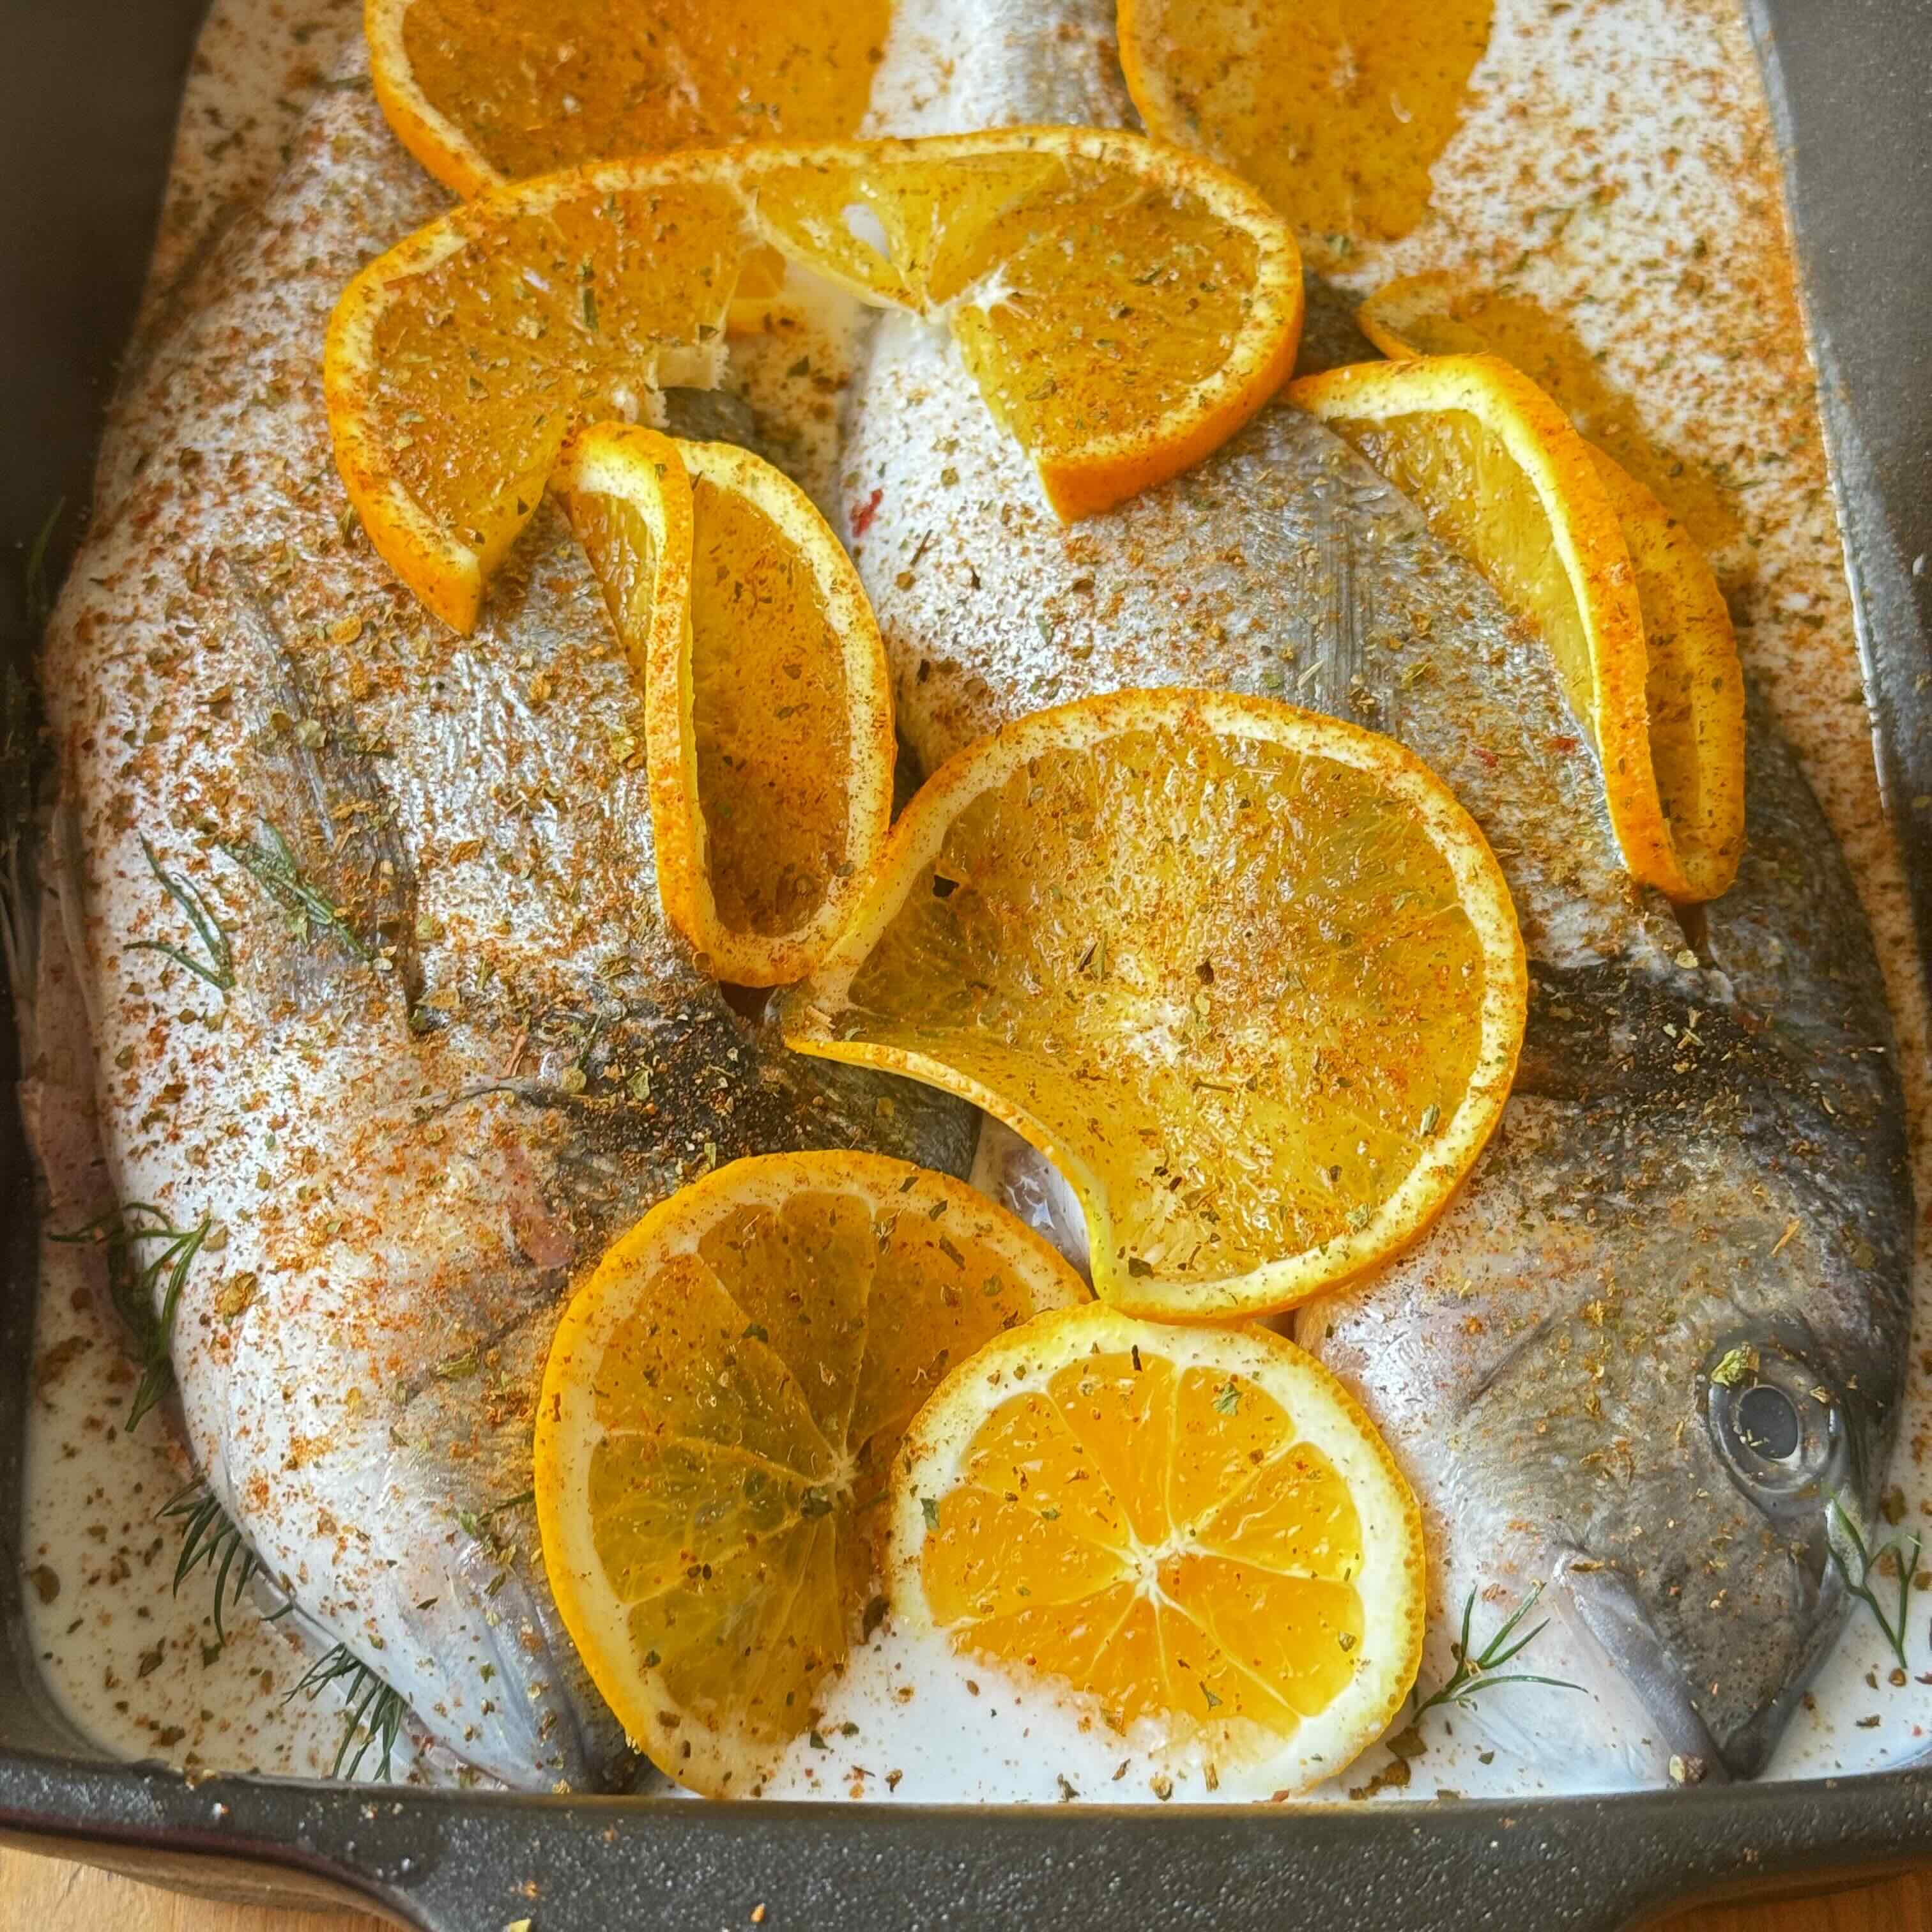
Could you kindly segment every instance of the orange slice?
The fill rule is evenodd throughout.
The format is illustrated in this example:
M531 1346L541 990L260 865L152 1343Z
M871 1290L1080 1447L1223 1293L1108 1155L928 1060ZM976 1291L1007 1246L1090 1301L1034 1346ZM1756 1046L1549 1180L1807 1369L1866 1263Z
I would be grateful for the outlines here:
M546 1570L562 1617L595 1683L635 1744L679 1781L712 1797L753 1794L784 1744L811 1726L821 1686L843 1664L877 1588L890 1461L914 1414L946 1372L1007 1326L1085 1298L1080 1280L1045 1242L962 1182L881 1156L845 1150L748 1158L717 1171L663 1202L610 1250L567 1309L550 1348L536 1423L534 1491Z
M1606 379L1602 364L1570 321L1516 290L1490 288L1464 273L1429 272L1388 282L1364 301L1356 314L1363 332L1390 357L1484 352L1498 356L1532 379L1565 412L1580 434L1616 460L1684 523L1701 551L1714 556L1738 540L1742 530L1733 500L1703 463L1660 444L1642 416L1636 400Z
M1689 544L1628 478L1606 485L1602 460L1528 378L1493 356L1458 355L1354 365L1296 381L1287 398L1327 422L1420 505L1432 529L1471 560L1549 645L1572 710L1593 740L1604 778L1610 819L1626 866L1634 877L1682 902L1710 896L1728 884L1742 845L1742 698L1733 644L1726 654L1714 629L1721 598L1688 568ZM1654 680L1659 694L1659 744L1654 741L1648 692ZM1644 525L1634 546L1619 520L1620 506Z
M763 300L775 259L790 262L874 303L908 308L950 327L995 418L1028 452L1050 503L1065 518L1092 514L1189 466L1231 434L1270 398L1292 366L1303 312L1300 266L1292 234L1251 191L1220 170L1133 135L1088 129L1016 130L910 142L764 146L599 164L495 190L422 229L362 270L339 302L327 336L324 380L338 466L373 544L422 600L460 631L474 626L486 581L534 512L567 434L584 422L654 416L659 384L714 384L722 369L730 304L748 270Z
M895 1624L916 1636L937 1630L961 1654L1009 1673L1022 1700L1051 1699L1109 1726L1156 1774L1197 1767L1210 1790L1237 1769L1286 1793L1339 1772L1383 1731L1407 1696L1420 1663L1425 1611L1424 1545L1418 1503L1386 1447L1341 1384L1313 1358L1261 1327L1183 1330L1148 1324L1093 1304L1043 1316L1001 1335L950 1374L912 1426L893 1474L889 1582Z
M513 180L592 160L729 142L778 138L809 141L850 135L863 116L891 19L890 0L365 0L364 18L376 96L397 136L439 181L466 198Z
M1727 605L1714 573L1687 530L1643 482L1600 443L1592 443L1594 464L1630 556L1642 617L1646 662L1645 691L1650 756L1670 851L1647 880L1681 902L1711 900L1728 890L1743 848L1744 762L1744 697L1741 666ZM1365 332L1391 357L1482 350L1488 332L1525 346L1547 333L1502 300L1484 301L1439 276L1420 276L1388 286L1358 312ZM1634 434L1627 428L1618 438L1618 449L1633 454Z
M1734 880L1744 843L1745 770L1744 695L1742 668L1726 602L1713 571L1686 530L1644 485L1604 452L1592 448L1595 466L1629 552L1642 619L1646 658L1645 691L1650 758L1676 873L1662 867L1650 881L1680 903L1704 902L1722 896Z
M1352 365L1295 382L1287 397L1343 436L1422 506L1432 528L1480 568L1513 609L1534 623L1550 646L1571 708L1596 741L1610 796L1610 812L1629 868L1644 878L1664 865L1666 836L1648 755L1642 621L1628 553L1590 451L1560 412L1529 380L1497 358L1454 356Z
M1490 0L1297 0L1297 4L1255 4L1255 0L1119 0L1120 55L1131 95L1150 133L1211 157L1251 180L1322 255L1342 255L1353 239L1400 237L1417 225L1430 204L1431 167L1460 124L1472 72L1490 40Z
M1438 780L1400 746L1356 727L1265 700L1168 689L1093 698L1026 717L959 752L902 814L844 933L783 1010L788 1042L803 1052L901 1071L966 1096L1003 1120L1058 1164L1084 1207L1096 1291L1124 1310L1169 1318L1214 1320L1285 1307L1375 1266L1418 1236L1444 1204L1496 1124L1514 1074L1527 1000L1522 948L1508 891L1480 832Z
M612 617L646 694L647 758L658 890L666 914L716 979L747 986L788 984L806 972L836 934L861 874L881 850L890 820L896 750L889 666L875 620L848 554L802 490L767 462L734 445L681 442L631 425L601 424L573 435L552 478L602 584Z

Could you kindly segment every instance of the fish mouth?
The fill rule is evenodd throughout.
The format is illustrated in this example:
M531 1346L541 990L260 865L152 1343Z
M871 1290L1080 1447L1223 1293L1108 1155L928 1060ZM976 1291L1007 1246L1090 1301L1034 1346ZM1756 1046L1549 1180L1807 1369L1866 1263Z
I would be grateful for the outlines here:
M1638 1697L1657 1727L1661 1749L1670 1761L1672 1779L1688 1783L1753 1778L1762 1768L1782 1724L1762 1710L1734 1737L1714 1736L1695 1706L1683 1674L1636 1595L1614 1571L1580 1556L1565 1561L1561 1579L1582 1625Z
M1722 1760L1732 1777L1743 1779L1755 1779L1768 1764L1788 1716L1788 1704L1783 1700L1761 1708L1718 1745Z

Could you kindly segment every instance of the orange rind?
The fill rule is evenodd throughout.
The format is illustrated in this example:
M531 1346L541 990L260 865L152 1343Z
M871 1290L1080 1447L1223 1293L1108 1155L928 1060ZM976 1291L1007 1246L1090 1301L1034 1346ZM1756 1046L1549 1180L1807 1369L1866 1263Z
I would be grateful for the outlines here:
M802 490L767 462L736 446L680 441L633 425L596 424L566 442L552 481L602 585L611 616L645 695L647 760L658 890L667 916L715 978L742 986L784 985L803 976L838 931L859 878L881 850L890 820L896 748L889 668L879 631L849 557Z
M1721 592L1682 530L1642 488L1580 436L1556 405L1524 374L1493 356L1455 353L1352 365L1296 381L1286 396L1342 435L1422 507L1432 530L1477 566L1513 611L1534 627L1550 650L1568 702L1597 751L1613 833L1630 875L1682 903L1714 897L1729 885L1742 848L1743 766L1742 681Z

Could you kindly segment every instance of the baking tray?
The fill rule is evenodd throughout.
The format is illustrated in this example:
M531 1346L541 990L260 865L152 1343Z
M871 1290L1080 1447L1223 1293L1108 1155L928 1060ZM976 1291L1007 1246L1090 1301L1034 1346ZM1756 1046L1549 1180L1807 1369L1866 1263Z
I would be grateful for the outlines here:
M1529 1802L1147 1810L936 1808L456 1795L248 1778L189 1779L156 1766L108 1762L66 1726L38 1684L20 1605L20 1478L36 1284L31 1176L14 1108L0 1106L0 1840L224 1897L364 1904L428 1932L493 1932L527 1918L536 1932L744 1924L760 1904L766 1926L1111 1928L1348 1927L1351 1932L1458 1932L1480 1926L1606 1932L1688 1898L1767 1888L1802 1889L1932 1860L1932 1766L1856 1778ZM1932 656L1932 0L1749 0L1786 168L1884 783L1904 837L1922 946L1932 956L1932 700L1918 683ZM0 0L8 105L0 122L0 552L12 565L0 651L24 665L32 647L18 566L56 497L68 500L51 566L71 549L106 393L134 310L200 0ZM17 1078L11 1014L0 1013L0 1075Z

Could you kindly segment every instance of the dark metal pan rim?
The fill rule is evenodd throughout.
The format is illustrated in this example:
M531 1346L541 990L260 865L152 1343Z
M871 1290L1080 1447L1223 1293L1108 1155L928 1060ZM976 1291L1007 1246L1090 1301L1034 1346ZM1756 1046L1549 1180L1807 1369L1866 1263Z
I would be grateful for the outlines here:
M754 1905L766 1903L777 1923L874 1925L1025 1924L1045 1931L1142 1921L1227 1931L1297 1921L1436 1932L1479 1923L1610 1931L1691 1894L1894 1868L1932 1852L1932 1769L1789 1784L1534 1800L1235 1807L879 1807L827 1802L740 1806L674 1798L554 1798L362 1789L258 1778L188 1779L164 1769L20 1756L0 1761L0 1838L141 1869L140 1853L166 1853L170 1882L192 1882L193 1863L268 1864L344 1891L431 1932L532 1921L532 1932L584 1932L603 1925L740 1922Z

